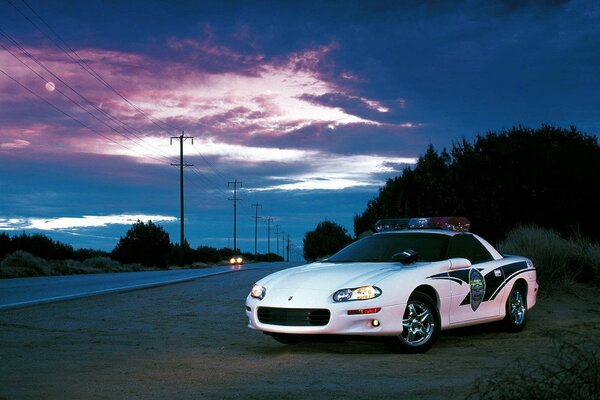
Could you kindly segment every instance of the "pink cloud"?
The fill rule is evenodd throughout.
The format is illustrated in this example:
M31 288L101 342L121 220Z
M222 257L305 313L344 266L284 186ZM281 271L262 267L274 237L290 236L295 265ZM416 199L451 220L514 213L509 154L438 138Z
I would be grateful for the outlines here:
M45 148L33 144L32 148L42 151L69 151L128 156L143 161L143 156L153 153L156 158L165 157L160 140L165 142L180 129L204 137L241 145L252 138L262 136L268 138L285 137L310 127L322 127L323 132L340 127L358 124L376 126L380 124L333 104L315 100L332 93L353 101L377 112L384 112L384 106L377 101L344 93L342 89L321 78L320 70L328 68L328 54L337 47L333 44L291 53L286 57L268 62L262 54L244 55L218 43L209 35L204 41L171 39L166 43L170 49L186 54L192 62L163 61L143 55L98 49L79 49L77 54L120 93L137 107L133 107L88 73L77 63L63 53L48 49L34 48L28 50L57 75L55 92L42 91L40 95L50 98L51 103L78 120L74 121L40 102L23 120L22 126L44 136ZM16 63L10 54L0 51L0 59L8 62L7 70L27 87L42 86L46 82ZM59 80L62 80L89 100L99 109L87 104ZM39 110L55 115L54 121L38 121ZM14 96L16 102L31 104L31 95ZM197 63L208 59L212 60L214 70L208 70ZM61 92L78 101L82 108L62 96ZM241 67L240 72L227 68L230 63ZM14 136L0 135L12 138L5 141L15 147ZM12 92L24 92L12 84ZM0 85L11 86L4 80L0 80ZM81 138L87 138L83 147ZM166 131L156 125L157 121Z
M0 142L0 150L7 150L22 149L30 146L31 144L29 141L20 139L15 139L15 140L7 142Z

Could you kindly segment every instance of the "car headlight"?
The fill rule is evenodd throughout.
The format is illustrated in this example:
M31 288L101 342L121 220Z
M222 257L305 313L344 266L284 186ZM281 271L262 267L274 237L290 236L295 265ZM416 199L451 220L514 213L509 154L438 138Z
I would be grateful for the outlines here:
M254 285L250 293L251 297L261 300L265 297L266 293L266 289L260 285L256 284L257 285Z
M372 286L364 286L356 288L341 289L334 293L333 298L334 301L339 302L359 300L367 300L375 298L381 295L382 291L378 287Z

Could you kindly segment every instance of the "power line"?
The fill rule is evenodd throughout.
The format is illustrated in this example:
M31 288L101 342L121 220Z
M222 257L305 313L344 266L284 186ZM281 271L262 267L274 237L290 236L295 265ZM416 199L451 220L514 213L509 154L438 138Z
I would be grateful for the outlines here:
M114 87L97 71L71 47L51 25L32 7L25 0L21 0L26 7L47 29L51 34L49 34L18 7L12 0L8 0L9 4L25 19L36 29L50 41L70 59L87 73L119 97L133 108L140 114L149 120L161 130L168 131L167 127L176 130L181 130L166 123L164 124L154 118L127 98ZM130 131L135 131L142 135L143 133L125 123L117 118L112 116L96 106L90 101L74 89L67 85L65 81L60 78L40 62L23 47L19 45L20 49L25 52L29 53L30 57L49 73L54 76L82 98L91 106L121 127L138 138L142 142L146 144L144 137L143 138ZM209 162L195 146L193 146L202 159L217 176L225 176L213 164ZM195 169L191 169L196 175L201 177L215 188L219 188L218 184L203 175ZM163 152L149 144L147 145L168 157L172 155ZM117 133L131 140L131 139L117 131L105 123L100 121ZM80 105L79 106L95 118L98 118ZM75 103L74 100L69 100ZM224 194L222 190L218 189Z
M120 121L95 105L83 95L73 88L66 82L56 75L32 54L28 51L7 33L0 28L0 34L6 38L40 67L77 95L86 103L94 109L107 117L114 122L120 124L128 131L126 124ZM58 87L54 89L73 104L82 110L114 132L118 134L126 139L131 140L131 139L101 119L83 105L68 95ZM13 56L13 57L34 74L43 82L49 81L35 70L9 48L0 42L0 46ZM127 148L135 152L140 155L150 158L162 163L164 161L149 155L144 155L134 150ZM144 140L134 134L134 135L143 142Z
M42 100L55 110L80 124L85 128L111 142L116 144L133 153L164 163L164 158L175 160L173 156L146 142L145 134L139 130L101 108L69 84L49 67L45 65L34 51L30 51L7 33L3 35L8 41L8 47L2 46L41 80L48 81L44 76L51 76L75 94L75 96L58 88L56 90L70 102L89 115L97 121L132 143L140 145L151 154L142 154L137 146L131 146L119 139L115 140L115 135L106 134L106 130L97 126L92 120L85 118L81 119L81 114L71 107L66 107L70 112L64 111L52 102L39 95L4 71L0 71L30 93ZM128 99L106 80L75 50L53 29L47 21L24 0L21 1L29 11L22 6L17 7L13 0L8 0L9 4L36 29L48 39L71 60L91 76L128 104L140 114L149 120L163 132L173 126L155 119ZM201 190L214 189L226 194L211 178L190 164L189 171L198 177L200 181L193 179L194 186L201 185ZM208 160L194 144L192 139L192 145L202 160L217 177L225 176L215 163ZM234 205L234 248L237 248L236 208ZM183 153L180 148L180 161L171 165L183 165ZM255 251L257 246L257 232L255 232ZM171 142L181 137L171 137ZM237 203L237 193L233 193L235 197ZM182 248L185 242L181 240ZM29 57L25 63L25 56ZM184 220L182 211L182 225ZM156 153L159 158L153 157ZM180 179L182 174L180 170ZM33 63L37 64L38 68Z
M0 73L1 73L13 81L31 94L43 101L51 107L60 113L66 116L74 121L78 123L85 128L102 137L107 140L128 150L136 153L143 156L142 154L135 151L136 150L131 149L119 142L118 142L111 138L92 128L80 120L63 110L53 104L39 95L23 84L6 72L0 68Z
M25 0L21 0L24 5L55 35L62 44L59 44L45 32L33 21L26 15L10 0L8 0L12 7L16 9L20 14L45 36L50 40L72 60L93 77L114 93L159 128L164 131L169 131L159 124L159 122L129 100L117 90L108 82L86 61L72 48L68 45L64 39L46 22L44 18L37 13ZM177 128L170 126L174 130L182 130ZM75 59L70 53L74 54L76 57Z

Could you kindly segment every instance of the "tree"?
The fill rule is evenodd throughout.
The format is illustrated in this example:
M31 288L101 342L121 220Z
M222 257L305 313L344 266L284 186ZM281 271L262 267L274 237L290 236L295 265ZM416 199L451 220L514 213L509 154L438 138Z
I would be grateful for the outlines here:
M600 168L600 150L597 137L586 135L573 127L566 129L543 125L536 130L520 126L498 133L490 132L483 136L478 134L473 144L465 139L454 145L449 155L444 149L440 155L430 146L414 167L405 169L401 175L388 181L379 191L379 195L368 203L366 210L354 218L354 228L356 236L371 228L378 219L387 218L461 215L470 218L472 230L495 242L503 238L509 230L519 225L533 224L565 233L576 231L596 240L600 239L600 229L596 226L600 218L598 203L600 196L600 182L596 175Z
M406 168L400 176L388 180L384 187L380 188L378 196L369 202L367 208L363 214L354 216L354 234L358 237L364 232L371 230L377 221L384 218L393 218L453 214L455 206L451 184L449 180L450 164L451 157L444 149L439 156L431 144L424 155L420 157L414 169Z
M138 220L127 232L125 237L121 237L118 243L112 253L113 258L123 263L139 263L145 266L155 266L163 268L166 266L166 261L171 249L171 244L169 234L161 227L149 220L147 224Z
M345 228L331 221L325 221L319 223L314 231L307 232L303 241L304 247L304 257L306 260L313 261L326 256L331 255L338 251L352 242L352 238L348 234Z
M3 232L1 233L0 234L0 259L5 258L3 257L11 251L11 239L9 235Z

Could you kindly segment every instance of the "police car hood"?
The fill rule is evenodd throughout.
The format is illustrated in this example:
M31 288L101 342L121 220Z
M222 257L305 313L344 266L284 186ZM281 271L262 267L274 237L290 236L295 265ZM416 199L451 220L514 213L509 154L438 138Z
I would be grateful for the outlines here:
M407 272L413 268L407 268L401 264L392 262L386 263L365 262L347 263L318 262L276 272L266 277L257 283L267 288L288 289L337 290L343 288L349 288L367 285L374 285L392 274ZM416 263L420 266L430 265L430 263Z

